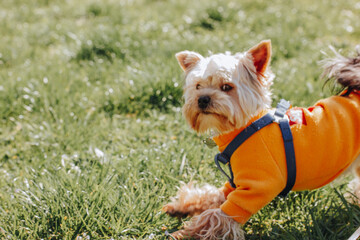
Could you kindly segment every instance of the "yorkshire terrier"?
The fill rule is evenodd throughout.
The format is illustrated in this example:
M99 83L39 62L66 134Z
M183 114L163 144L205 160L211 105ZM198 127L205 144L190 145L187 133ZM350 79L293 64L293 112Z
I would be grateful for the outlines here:
M288 171L284 144L278 123L273 122L255 133L236 149L230 160L233 176L233 185L228 182L221 189L208 185L198 187L191 184L183 185L175 198L162 209L171 216L194 216L184 224L184 228L172 234L177 239L193 238L200 239L244 239L244 233L240 226L246 223L250 217L267 204L283 190L287 183ZM235 137L255 121L268 114L273 114L271 107L271 94L270 87L273 81L273 75L269 69L271 54L271 41L265 40L244 53L230 54L216 54L205 58L196 52L182 51L175 55L185 75L183 115L190 126L198 133L203 133L211 130L215 135L214 139L221 153ZM360 159L360 52L355 58L346 58L337 53L335 58L324 61L324 75L327 80L334 80L345 88L340 95L321 100L309 108L290 108L286 113L286 118L290 126L296 162L296 179L291 190L296 191L318 188L327 184L336 178L352 164L355 168L355 175L360 175L360 168L355 162ZM360 188L357 180L354 191L355 195L359 195Z

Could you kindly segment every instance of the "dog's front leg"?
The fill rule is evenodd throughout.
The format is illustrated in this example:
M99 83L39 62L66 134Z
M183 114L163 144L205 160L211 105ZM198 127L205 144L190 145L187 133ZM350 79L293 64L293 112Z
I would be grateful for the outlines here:
M219 189L213 186L206 184L201 187L196 186L191 182L181 186L176 196L170 199L173 200L163 207L163 212L164 211L171 216L183 217L190 216L198 215L206 210L215 208L219 208L221 204L225 201L224 193Z
M189 221L185 222L184 229L177 231L171 235L177 239L187 239L191 238L207 240L224 239L241 240L245 239L243 231L238 223L229 216L224 213L221 209L217 208L218 209L210 209L205 211L199 215L195 216Z

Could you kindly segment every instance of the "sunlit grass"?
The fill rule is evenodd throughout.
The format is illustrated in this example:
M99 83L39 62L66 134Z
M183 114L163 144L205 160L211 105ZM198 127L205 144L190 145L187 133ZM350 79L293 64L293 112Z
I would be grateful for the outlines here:
M225 180L214 166L212 159L217 150L205 148L200 137L191 131L181 116L182 74L174 57L175 52L187 49L197 51L206 56L209 52L244 51L263 39L271 39L273 46L272 70L277 75L273 89L275 103L281 97L292 101L293 105L308 105L331 93L326 89L322 92L321 70L316 62L324 58L320 51L330 52L327 46L331 44L347 53L351 52L360 39L360 4L355 0L345 1L264 1L260 0L230 1L185 1L127 0L85 1L39 0L35 1L15 0L2 0L0 12L0 239L7 239L109 239L165 239L163 228L173 231L181 227L181 222L163 214L160 209L176 191L179 181L195 180L201 183L207 182L220 187ZM347 190L345 181L341 181L332 186L309 192L293 193L285 200L277 199L257 214L244 226L248 239L347 239L360 223L359 208L346 202L342 196Z

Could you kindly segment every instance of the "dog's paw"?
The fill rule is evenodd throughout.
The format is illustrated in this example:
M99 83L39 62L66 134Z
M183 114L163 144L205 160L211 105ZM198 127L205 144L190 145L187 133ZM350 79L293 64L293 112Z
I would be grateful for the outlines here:
M180 231L177 231L171 234L171 236L178 240L186 239L190 239L192 237L187 237L185 234L187 233L183 230L178 230Z
M181 217L192 216L197 215L208 209L217 208L225 201L224 193L220 190L213 186L206 184L204 186L200 187L195 186L191 181L190 183L184 184L180 187L178 192L175 197L171 198L172 202L168 203L163 207L163 211L171 216Z
M181 208L175 203L167 203L162 209L165 213L172 217L180 217L178 218L186 217L189 213L190 212L182 211L181 212Z

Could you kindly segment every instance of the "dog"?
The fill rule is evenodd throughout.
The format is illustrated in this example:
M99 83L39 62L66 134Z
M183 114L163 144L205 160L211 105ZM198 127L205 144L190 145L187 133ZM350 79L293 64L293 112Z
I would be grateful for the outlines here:
M236 149L230 160L233 176L233 186L229 180L221 189L207 184L200 188L191 183L182 186L173 200L162 208L170 216L193 216L190 220L184 224L184 228L172 234L177 239L193 238L200 239L244 239L244 233L240 226L246 223L250 217L271 201L284 189L291 174L288 172L287 153L279 123L273 122L255 133ZM269 68L271 56L271 40L264 40L244 53L230 54L215 54L205 58L196 52L182 51L175 55L185 75L183 115L192 129L199 133L212 131L215 135L213 139L222 153L232 140L243 131L247 132L250 125L267 114L273 115L275 111L271 107L271 86L274 78ZM334 80L344 87L343 93L318 101L314 106L307 108L290 108L286 113L285 118L291 130L293 149L296 165L296 179L291 189L295 191L319 188L331 182L353 164L356 175L360 176L360 167L355 163L360 154L360 52L355 58L346 58L337 53L335 58L324 61L324 75L327 80ZM360 185L356 180L354 192L359 195Z

